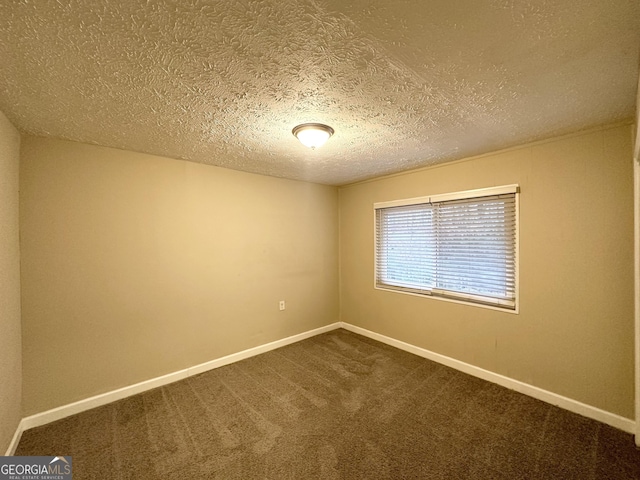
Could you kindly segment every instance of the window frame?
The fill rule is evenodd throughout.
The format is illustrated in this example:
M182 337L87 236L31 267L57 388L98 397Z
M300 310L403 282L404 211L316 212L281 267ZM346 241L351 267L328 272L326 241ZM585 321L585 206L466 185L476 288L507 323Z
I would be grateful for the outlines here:
M518 184L510 184L499 186L454 192L381 202L374 202L373 207L373 227L374 271L373 282L375 290L397 293L470 306L483 308L513 314L519 314L519 302L520 298L519 289L519 225L520 218L519 207L519 200L520 188ZM514 289L515 293L514 308L509 308L501 306L481 303L476 299L476 301L465 300L466 293L456 294L456 298L437 295L433 295L428 291L419 291L392 287L378 284L378 260L377 239L378 231L377 210L386 208L408 206L422 204L478 198L499 195L504 194L514 194L515 207L514 250ZM469 294L468 298L474 296Z

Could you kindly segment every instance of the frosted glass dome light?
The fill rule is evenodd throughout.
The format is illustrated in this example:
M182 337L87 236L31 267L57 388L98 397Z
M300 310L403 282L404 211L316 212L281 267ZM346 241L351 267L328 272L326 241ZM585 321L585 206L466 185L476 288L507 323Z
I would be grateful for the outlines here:
M292 131L293 135L304 145L310 148L314 149L321 146L333 135L334 131L332 128L326 125L317 123L306 123L294 127Z

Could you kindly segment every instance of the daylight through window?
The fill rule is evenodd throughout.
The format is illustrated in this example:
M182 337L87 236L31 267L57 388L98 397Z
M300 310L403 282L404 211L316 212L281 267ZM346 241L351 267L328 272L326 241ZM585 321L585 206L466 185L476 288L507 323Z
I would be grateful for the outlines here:
M376 287L500 307L512 310L516 310L517 248L517 185L375 204L376 222Z

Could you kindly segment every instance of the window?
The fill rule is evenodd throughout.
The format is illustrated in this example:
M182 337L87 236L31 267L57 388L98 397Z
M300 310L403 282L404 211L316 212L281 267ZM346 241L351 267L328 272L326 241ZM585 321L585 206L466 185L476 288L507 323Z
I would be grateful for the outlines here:
M516 311L517 277L517 204L518 186L507 186L375 204L376 241L375 252L375 284L378 288L443 298Z

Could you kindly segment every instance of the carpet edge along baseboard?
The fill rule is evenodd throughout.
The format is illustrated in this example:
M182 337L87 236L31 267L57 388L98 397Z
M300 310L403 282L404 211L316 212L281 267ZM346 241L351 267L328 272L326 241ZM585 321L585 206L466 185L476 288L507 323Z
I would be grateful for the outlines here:
M217 368L233 363L318 335L340 328L344 329L450 367L465 373L499 385L578 414L609 425L631 434L635 433L635 424L633 420L540 388L422 348L345 322L337 322L232 354L207 362L118 389L91 397L23 418L18 427L6 453L7 457L14 454L23 431L50 423L93 408L101 406Z

